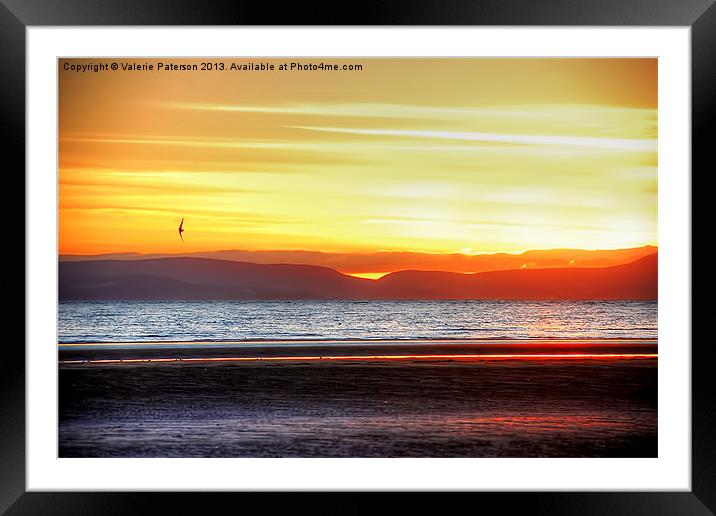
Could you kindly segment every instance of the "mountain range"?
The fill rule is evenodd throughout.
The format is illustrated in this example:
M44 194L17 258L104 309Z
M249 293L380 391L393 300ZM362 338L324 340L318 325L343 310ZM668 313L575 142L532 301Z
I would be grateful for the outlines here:
M470 273L514 269L524 266L531 268L551 268L572 266L587 267L602 267L625 264L657 252L657 248L652 245L634 248L606 250L561 249L531 250L516 254L506 253L478 254L412 252L404 251L348 252L324 252L301 250L224 250L188 253L177 255L162 253L151 254L129 253L119 253L92 255L78 255L66 254L60 255L60 261L115 260L139 260L182 257L205 258L264 264L289 264L312 265L328 267L347 274L364 273L386 273L407 270L429 270Z
M377 280L359 278L341 273L329 267L298 264L264 264L193 257L174 257L128 260L111 260L63 261L59 263L59 300L247 300L350 299L354 300L391 299L401 300L438 299L621 300L657 300L658 253L654 252L629 263L606 267L589 267L525 268L466 274L441 271L407 270L390 273Z

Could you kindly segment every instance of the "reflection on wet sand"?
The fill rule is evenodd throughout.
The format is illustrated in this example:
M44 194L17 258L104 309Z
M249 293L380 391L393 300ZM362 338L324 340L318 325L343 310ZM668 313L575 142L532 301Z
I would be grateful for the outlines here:
M643 358L610 346L585 358L574 345L569 353L560 350L560 358L546 357L553 348L523 347L528 353L512 353L512 359L484 352L480 358L444 358L432 348L420 348L420 354L357 355L346 353L346 346L320 353L334 353L329 360L317 354L311 361L297 349L297 355L278 355L257 359L254 348L249 356L196 356L196 349L180 360L161 361L168 349L157 349L159 362L146 362L152 354L132 359L125 352L103 363L59 364L59 456L64 457L602 457L655 457L657 453L657 360L655 347L641 347Z

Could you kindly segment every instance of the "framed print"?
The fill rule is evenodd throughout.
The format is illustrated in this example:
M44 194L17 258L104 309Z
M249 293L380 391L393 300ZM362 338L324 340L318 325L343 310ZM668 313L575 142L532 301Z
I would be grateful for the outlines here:
M657 60L653 58L261 58L59 59L58 242L59 458L582 458L658 458L658 294L657 207ZM569 92L555 91L567 78L573 80ZM504 90L533 79L531 89Z
M708 347L691 338L691 169L712 163L704 132L713 117L714 8L707 2L574 7L491 4L370 8L347 20L270 13L240 4L205 10L186 2L167 17L150 4L115 12L109 3L56 8L44 2L2 6L8 155L16 155L25 171L25 262L8 258L5 265L25 270L25 348L13 347L5 363L2 507L8 514L141 511L149 500L164 504L169 491L468 491L516 511L576 514L709 514L714 508Z

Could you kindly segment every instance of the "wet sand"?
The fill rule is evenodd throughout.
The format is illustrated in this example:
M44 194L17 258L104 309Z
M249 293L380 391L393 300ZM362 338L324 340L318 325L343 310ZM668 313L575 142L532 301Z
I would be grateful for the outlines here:
M555 341L285 342L181 344L134 344L59 346L59 457L655 457L657 453L657 362L655 341L589 341ZM123 362L134 359L145 360L170 359L166 362ZM212 359L261 358L258 362ZM401 357L396 359L363 358L377 356Z

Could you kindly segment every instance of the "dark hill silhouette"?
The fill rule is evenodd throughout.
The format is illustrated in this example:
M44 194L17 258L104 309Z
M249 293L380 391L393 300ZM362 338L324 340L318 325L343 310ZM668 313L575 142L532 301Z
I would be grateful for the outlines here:
M423 299L556 299L570 300L583 299L597 299L614 300L623 299L646 300L657 299L658 276L657 271L658 254L654 253L631 263L612 267L592 268L522 269L479 273L468 275L443 272L406 271L386 275L378 281L385 285L396 298Z
M60 261L118 260L136 260L183 257L212 259L265 264L287 263L328 267L347 274L359 273L394 272L406 270L430 270L471 273L515 269L519 269L525 264L531 269L537 268L582 267L605 267L625 264L656 252L657 248L652 245L636 248L603 250L558 249L526 251L520 254L501 253L468 255L458 253L446 254L399 251L339 253L298 250L265 250L257 251L235 250L195 252L181 255L157 254L120 253L97 255L60 255Z
M114 260L79 262L65 262L59 264L59 299L135 299L140 300L163 299L169 300L180 299L340 299L366 298L364 290L373 286L371 281L344 275L330 268L314 266L279 264L259 264L198 258L164 258L160 259L125 261Z
M644 300L657 298L657 252L628 264L601 268L522 269L468 274L432 271L403 271L390 274L378 280L363 279L345 275L326 267L306 265L260 264L200 258L167 258L143 260L104 260L65 262L59 263L59 295L61 300L125 300L328 299L595 299L615 300L632 299Z

